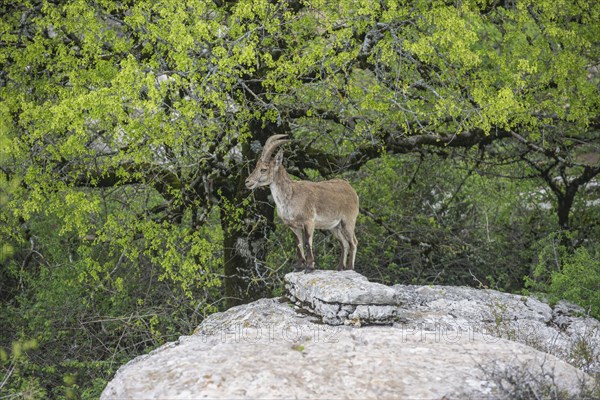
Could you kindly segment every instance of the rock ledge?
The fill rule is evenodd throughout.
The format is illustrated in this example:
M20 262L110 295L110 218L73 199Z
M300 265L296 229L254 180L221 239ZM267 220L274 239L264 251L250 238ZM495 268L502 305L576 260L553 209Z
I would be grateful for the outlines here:
M290 300L297 305L321 317L323 322L330 325L351 324L355 325L366 324L391 324L396 319L399 302L399 296L393 288L381 284L370 282L363 276L353 271L343 271L332 274L332 271L315 271L309 274L301 273L290 273L285 276L286 288Z

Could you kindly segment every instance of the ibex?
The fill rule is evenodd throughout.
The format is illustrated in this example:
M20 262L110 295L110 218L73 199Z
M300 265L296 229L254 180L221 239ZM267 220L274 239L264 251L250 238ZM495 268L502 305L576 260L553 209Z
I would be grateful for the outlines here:
M359 211L359 199L357 194L347 181L337 179L320 182L302 181L292 181L282 164L284 152L280 149L276 156L272 157L275 150L284 143L289 142L286 135L274 135L269 137L264 146L260 157L254 170L246 180L246 187L252 190L258 187L269 186L280 218L293 232L296 239L298 259L294 271L300 271L306 264L306 273L314 270L314 257L312 246L314 229L330 230L339 241L342 247L341 257L338 266L338 270L353 269L357 250L357 240L354 232L356 221ZM305 258L304 247L307 253Z

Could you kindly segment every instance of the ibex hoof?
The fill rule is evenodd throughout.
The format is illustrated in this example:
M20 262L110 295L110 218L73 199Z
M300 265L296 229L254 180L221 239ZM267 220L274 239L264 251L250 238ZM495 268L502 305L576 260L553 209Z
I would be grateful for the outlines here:
M295 273L304 271L304 267L300 266L298 266L294 268L293 271Z
M315 268L307 268L303 271L307 274L311 273L315 271Z

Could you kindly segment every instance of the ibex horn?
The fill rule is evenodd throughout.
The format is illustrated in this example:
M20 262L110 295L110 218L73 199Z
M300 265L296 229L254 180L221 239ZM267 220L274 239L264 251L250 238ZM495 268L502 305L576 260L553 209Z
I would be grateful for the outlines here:
M268 162L270 159L272 154L277 147L285 143L290 141L289 139L285 139L289 135L283 134L278 134L272 136L268 138L263 148L261 159Z

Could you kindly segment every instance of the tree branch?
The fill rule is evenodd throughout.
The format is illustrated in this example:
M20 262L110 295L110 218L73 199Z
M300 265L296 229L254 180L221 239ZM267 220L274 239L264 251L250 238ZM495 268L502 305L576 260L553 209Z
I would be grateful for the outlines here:
M303 158L297 160L296 165L300 168L308 168L315 169L325 175L330 175L332 171L347 170L358 170L369 160L377 158L384 152L395 154L404 154L412 152L426 146L439 148L456 147L469 148L478 145L485 145L502 138L511 137L510 132L502 129L498 129L487 134L482 130L476 128L472 130L453 135L441 135L427 134L408 136L403 134L393 135L387 135L382 142L368 144L359 147L349 155L344 157L337 157L314 148L307 148Z
M421 247L424 251L426 253L430 252L433 246L432 244L420 241L416 239L405 236L397 232L391 227L381 218L376 216L375 214L368 210L360 207L360 213L367 216L371 219L377 224L383 227L387 231L391 234L398 238L401 242Z

